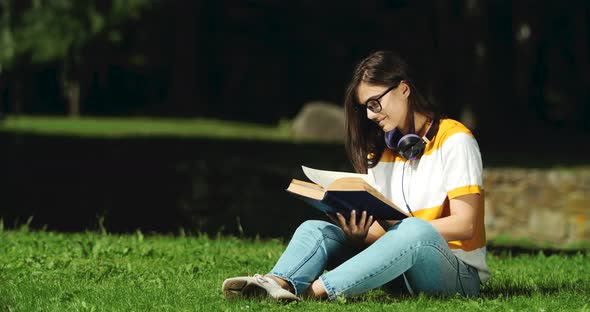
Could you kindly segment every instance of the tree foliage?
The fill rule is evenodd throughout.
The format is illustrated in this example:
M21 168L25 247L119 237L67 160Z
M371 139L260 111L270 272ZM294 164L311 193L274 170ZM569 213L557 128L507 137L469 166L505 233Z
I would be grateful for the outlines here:
M0 67L0 72L1 74L3 64L5 66L10 64L14 58L15 52L15 43L12 31L11 22L11 13L10 0L0 0Z
M66 58L75 63L79 61L81 48L90 40L103 31L113 29L118 24L128 19L136 19L140 17L142 9L153 2L153 0L125 0L97 1L55 0L47 1L35 0L21 12L15 12L15 0L0 0L2 11L2 20L0 24L0 63L8 65L12 64L17 57L23 56L33 63L41 63L59 60ZM120 40L120 35L115 33L109 36L112 40Z
M122 41L122 35L117 30L117 26L129 19L138 19L143 8L153 3L154 0L115 0L93 1L61 0L34 0L27 2L20 0L0 0L1 15L0 28L0 74L3 68L17 68L16 64L39 64L55 62L61 64L60 75L61 92L67 100L69 115L74 116L80 115L80 96L82 85L80 76L84 47L99 34L108 31L107 39L116 42ZM20 107L19 100L15 100L15 106ZM17 94L16 99L23 98L22 94ZM22 80L15 83L21 85Z

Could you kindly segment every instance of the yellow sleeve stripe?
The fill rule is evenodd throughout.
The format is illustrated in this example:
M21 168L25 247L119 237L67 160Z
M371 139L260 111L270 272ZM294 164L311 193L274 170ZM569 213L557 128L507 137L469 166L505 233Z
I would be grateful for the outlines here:
M461 249L465 251L471 251L476 249L481 248L486 246L486 238L485 229L483 225L477 225L472 239L464 241L449 241L447 242L450 249Z
M479 185L467 185L469 186L465 186L457 188L447 192L447 195L450 200L459 196L470 194L480 194L482 193L481 186Z
M434 207L421 209L413 212L414 216L424 220L432 220L436 219L440 217L442 213L442 206L436 206Z

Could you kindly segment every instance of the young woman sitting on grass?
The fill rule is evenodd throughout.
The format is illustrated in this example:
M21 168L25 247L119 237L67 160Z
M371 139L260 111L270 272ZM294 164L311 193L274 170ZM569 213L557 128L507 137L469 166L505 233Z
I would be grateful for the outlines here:
M368 173L374 187L411 216L400 221L390 220L375 220L364 211L352 212L349 221L339 214L329 216L333 223L322 221L306 221L298 227L287 247L272 270L265 275L228 278L223 282L222 291L226 297L249 296L262 293L275 299L298 300L299 296L331 299L358 295L378 287L397 292L422 293L433 295L451 295L478 296L481 285L491 276L485 258L484 205L482 183L482 162L478 145L472 133L458 121L439 117L437 110L425 98L413 82L406 63L391 51L379 51L368 56L357 65L346 93L345 104L347 127L346 148L351 161L358 173Z

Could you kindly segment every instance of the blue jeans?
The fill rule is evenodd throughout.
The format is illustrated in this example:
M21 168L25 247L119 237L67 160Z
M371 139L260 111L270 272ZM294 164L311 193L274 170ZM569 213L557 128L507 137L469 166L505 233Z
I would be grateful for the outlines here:
M380 238L370 246L362 250L348 245L346 236L340 227L324 221L307 221L301 224L295 232L286 249L274 267L268 274L282 278L291 284L295 290L296 294L300 294L319 278L330 298L354 296L384 285L399 288L393 290L412 294L421 293L433 295L451 295L457 293L467 296L479 296L480 280L476 269L462 262L452 253L443 237L427 222L418 218L407 218L393 226ZM326 273L322 274L326 268L332 268Z

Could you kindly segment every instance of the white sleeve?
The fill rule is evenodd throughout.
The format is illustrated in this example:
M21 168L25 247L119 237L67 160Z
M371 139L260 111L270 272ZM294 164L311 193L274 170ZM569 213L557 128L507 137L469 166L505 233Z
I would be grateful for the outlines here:
M450 199L461 195L473 193L480 193L483 187L482 176L482 162L481 155L477 141L470 135L466 133L456 133L447 138L442 147L443 179L444 187Z

